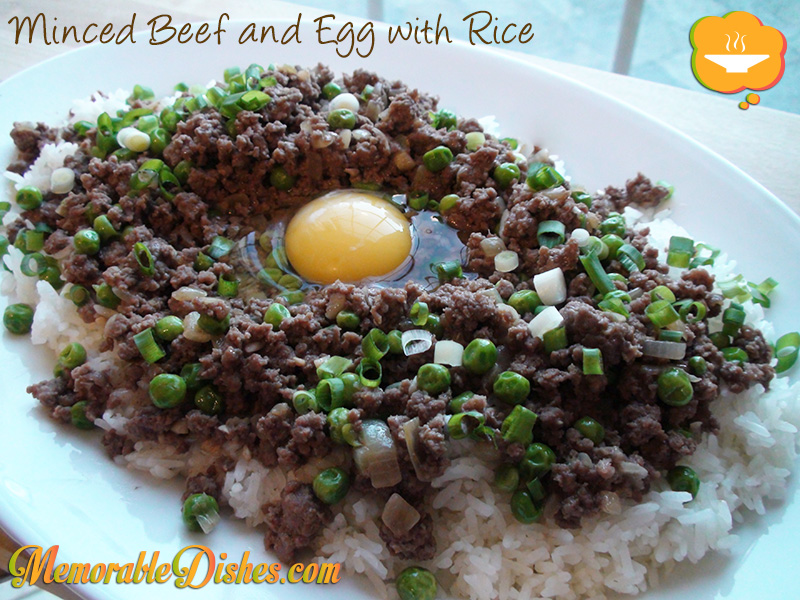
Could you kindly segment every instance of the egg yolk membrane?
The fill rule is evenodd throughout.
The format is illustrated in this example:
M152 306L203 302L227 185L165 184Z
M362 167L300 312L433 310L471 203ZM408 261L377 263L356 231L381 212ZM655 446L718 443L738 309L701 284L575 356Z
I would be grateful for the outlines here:
M387 275L402 265L409 255L412 247L412 236L408 221L399 209L381 197L355 190L345 190L327 194L304 205L292 218L287 227L284 240L288 260L299 275L305 280L316 283L327 284L340 280L344 282L356 282L369 278Z

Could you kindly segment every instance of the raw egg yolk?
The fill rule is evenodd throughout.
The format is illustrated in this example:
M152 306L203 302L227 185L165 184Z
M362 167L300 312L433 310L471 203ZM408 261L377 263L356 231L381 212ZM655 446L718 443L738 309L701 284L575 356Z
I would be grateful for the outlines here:
M289 261L299 275L307 281L324 284L340 280L344 282L356 282L369 277L379 277L390 273L401 265L408 256L412 246L412 237L408 222L401 212L389 202L373 195L356 191L341 191L325 195L306 204L293 216L286 229L285 246Z

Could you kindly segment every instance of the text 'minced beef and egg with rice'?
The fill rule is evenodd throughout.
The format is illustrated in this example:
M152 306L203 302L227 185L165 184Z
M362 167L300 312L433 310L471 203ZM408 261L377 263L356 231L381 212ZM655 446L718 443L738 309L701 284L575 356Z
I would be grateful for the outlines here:
M185 481L184 498L175 500L175 521L211 536L220 518L241 518L264 534L264 546L284 561L315 555L370 578L379 596L424 600L443 596L475 599L584 598L643 591L674 563L733 546L732 526L748 510L764 513L764 499L781 498L796 454L800 390L781 376L797 359L800 335L776 333L764 316L777 281L747 282L723 251L700 242L668 218L671 186L635 173L624 185L593 193L570 180L558 158L521 140L495 137L492 119L477 120L439 107L435 97L363 70L337 77L326 66L250 65L204 87L177 85L174 94L159 99L143 85L78 101L62 125L17 123L11 133L19 155L6 174L15 186L4 212L2 290L12 301L4 313L5 328L58 352L53 377L28 389L63 426L91 430L117 464Z

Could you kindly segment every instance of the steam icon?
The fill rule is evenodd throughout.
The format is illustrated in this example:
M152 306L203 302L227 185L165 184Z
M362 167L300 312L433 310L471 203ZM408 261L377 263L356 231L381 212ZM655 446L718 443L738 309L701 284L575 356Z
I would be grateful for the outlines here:
M744 39L746 35L740 37L737 30L733 47L737 50L737 45L741 42L741 47L740 54L708 54L704 55L705 58L725 68L727 73L747 73L750 68L769 58L770 55L762 54L744 54L745 50ZM730 36L726 34L727 39L726 50L730 52Z

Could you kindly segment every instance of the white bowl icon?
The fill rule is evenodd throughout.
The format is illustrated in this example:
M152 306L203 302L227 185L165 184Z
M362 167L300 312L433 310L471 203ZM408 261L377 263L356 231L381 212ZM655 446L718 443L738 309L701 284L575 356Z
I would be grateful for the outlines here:
M727 73L746 73L749 68L767 59L771 55L751 54L707 54L703 57L725 68Z

